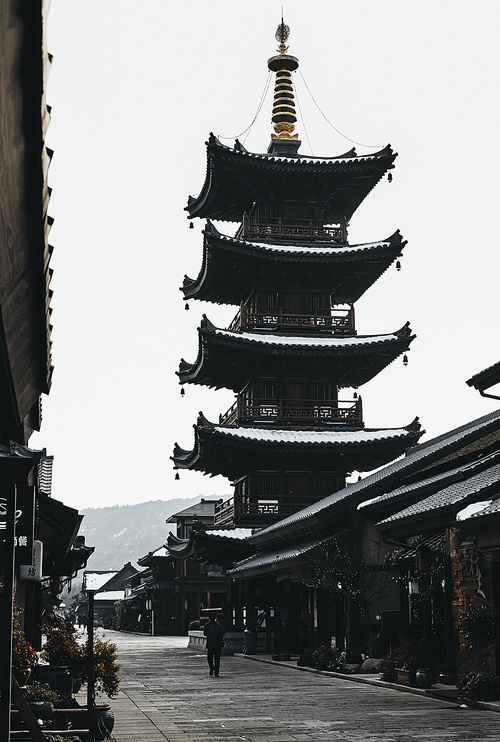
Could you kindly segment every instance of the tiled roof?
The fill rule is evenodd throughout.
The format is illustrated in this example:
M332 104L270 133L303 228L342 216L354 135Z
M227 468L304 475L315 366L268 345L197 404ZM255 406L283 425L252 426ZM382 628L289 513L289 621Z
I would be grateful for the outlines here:
M327 445L338 445L337 446L378 442L384 440L403 438L407 437L410 432L408 428L385 429L333 430L281 429L270 429L266 427L234 427L214 426L214 432L224 436L252 441L289 445L312 445L316 446Z
M484 436L489 432L500 428L500 409L409 449L404 457L382 468L359 481L350 484L345 488L270 526L255 534L250 538L251 542L264 542L278 537L280 531L291 530L310 520L314 522L336 504L356 494L367 499L387 490L405 473L420 470L424 465L441 459L448 453L471 441Z
M170 516L166 521L168 523L175 522L179 519L193 517L193 516L204 517L209 517L214 515L216 506L220 499L214 500L204 499L202 498L199 502L181 511Z
M291 563L304 557L312 550L329 542L330 538L324 538L304 542L289 548L279 549L269 552L258 554L240 562L232 569L228 571L228 575L238 575L239 573L253 571L269 567L273 570L279 571L287 562Z
M411 334L407 325L397 333L383 335L365 336L324 336L320 335L308 336L300 336L287 334L248 332L235 332L214 328L214 335L239 342L255 344L266 346L279 346L291 348L297 348L301 347L314 348L342 349L349 348L358 349L378 345L388 344L399 340L403 333L406 337Z
M272 253L287 254L309 258L313 256L336 256L342 259L358 258L362 255L391 246L396 241L401 242L401 247L403 247L399 231L385 240L366 243L352 244L341 244L329 242L315 242L308 246L301 244L278 244L240 239L220 233L209 221L204 232L208 235L216 236L218 240L234 245L247 247L255 251L261 251L265 253Z
M418 516L436 510L459 504L466 499L481 495L484 499L484 493L494 488L500 496L500 463L475 475L444 488L424 499L381 521L378 525L400 521L412 517Z

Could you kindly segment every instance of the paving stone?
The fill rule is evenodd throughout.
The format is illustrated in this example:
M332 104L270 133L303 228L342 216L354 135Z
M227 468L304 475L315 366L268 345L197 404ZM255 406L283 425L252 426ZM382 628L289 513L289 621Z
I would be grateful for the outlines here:
M121 694L111 702L116 718L113 736L117 742L287 742L424 742L500 742L500 716L493 711L462 709L448 700L432 699L424 695L398 691L383 685L373 685L364 677L364 683L328 675L300 671L290 663L265 663L242 657L223 657L220 678L208 678L205 656L187 649L185 637L152 637L106 632L106 636L117 643L122 671Z

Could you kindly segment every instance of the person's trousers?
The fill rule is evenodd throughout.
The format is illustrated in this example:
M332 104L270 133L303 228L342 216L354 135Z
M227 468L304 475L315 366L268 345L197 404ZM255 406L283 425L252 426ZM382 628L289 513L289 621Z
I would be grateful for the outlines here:
M217 676L219 674L220 660L222 648L207 648L207 659L209 666L210 670L214 671Z

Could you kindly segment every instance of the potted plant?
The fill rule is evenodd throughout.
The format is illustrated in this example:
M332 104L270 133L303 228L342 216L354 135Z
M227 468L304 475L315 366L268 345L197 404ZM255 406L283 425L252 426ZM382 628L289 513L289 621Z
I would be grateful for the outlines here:
M36 665L38 658L35 650L31 643L27 641L24 633L21 629L16 617L18 610L14 605L13 629L12 648L12 671L20 687L24 687L30 676L33 668Z
M36 679L47 684L53 689L70 696L73 691L74 679L78 678L79 658L81 650L76 638L76 631L71 621L55 614L50 614L44 617L44 631L46 638L43 648L42 657L48 661L49 665L40 665L36 672Z
M384 672L382 676L383 680L413 687L417 686L416 674L418 670L428 670L434 674L434 659L432 655L429 651L423 638L413 634L400 635L398 643L390 654L384 658Z
M110 699L118 695L120 679L119 674L120 666L117 662L118 655L116 644L108 640L103 639L94 633L93 642L93 671L94 695L90 728L94 735L94 739L98 741L109 737L114 725L114 716L110 704L95 704L95 695L106 694ZM85 644L79 645L80 651L76 665L79 676L84 682L88 682L89 676L88 669L88 638Z

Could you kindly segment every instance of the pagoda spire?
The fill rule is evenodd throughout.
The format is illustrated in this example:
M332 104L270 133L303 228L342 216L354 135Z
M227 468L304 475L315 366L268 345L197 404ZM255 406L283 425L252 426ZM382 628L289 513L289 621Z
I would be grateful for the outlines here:
M298 139L298 134L293 134L297 120L295 108L294 96L291 73L298 68L299 63L297 58L287 54L288 49L286 42L290 34L290 28L284 22L282 17L281 23L278 27L275 36L279 43L278 54L268 60L268 69L276 73L276 76L272 120L275 133L271 135L271 143L268 150L269 153L296 154L301 143Z

